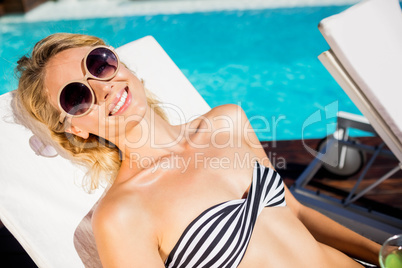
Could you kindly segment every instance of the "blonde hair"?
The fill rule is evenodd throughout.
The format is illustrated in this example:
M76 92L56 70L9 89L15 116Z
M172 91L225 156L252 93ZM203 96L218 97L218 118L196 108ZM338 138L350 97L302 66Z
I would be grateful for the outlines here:
M83 186L88 190L93 190L98 188L101 182L112 183L121 165L120 153L117 147L95 135L91 134L87 140L74 135L68 135L64 130L64 126L59 121L60 112L49 102L49 97L44 85L45 71L46 65L50 58L62 51L72 48L88 46L106 45L100 38L86 35L63 33L58 33L49 36L38 42L34 47L30 57L24 56L18 61L18 65L16 69L19 79L18 88L13 99L13 105L16 113L21 120L22 114L27 114L38 122L25 124L28 127L36 134L42 133L45 125L48 130L49 135L53 141L49 143L58 145L58 149L63 151L62 155L87 168L86 176L83 182ZM167 120L166 116L163 110L158 106L158 102L152 93L146 90L148 103L158 115ZM42 139L46 139L42 134Z

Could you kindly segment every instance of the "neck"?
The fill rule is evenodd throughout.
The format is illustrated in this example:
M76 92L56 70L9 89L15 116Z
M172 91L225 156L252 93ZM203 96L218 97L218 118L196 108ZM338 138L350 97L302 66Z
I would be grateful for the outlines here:
M174 126L170 124L148 107L147 112L140 122L131 123L129 122L124 123L119 132L124 134L119 136L115 143L122 152L123 162L130 163L131 167L135 162L137 167L141 166L145 163L139 163L140 161L149 163L157 160L164 156L174 153L179 153L184 151L186 142L184 138L185 132L185 125Z

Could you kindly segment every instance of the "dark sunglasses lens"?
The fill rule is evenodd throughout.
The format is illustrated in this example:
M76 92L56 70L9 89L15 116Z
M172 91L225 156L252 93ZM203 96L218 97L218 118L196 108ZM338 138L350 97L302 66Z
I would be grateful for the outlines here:
M85 113L90 107L93 101L93 98L90 89L84 84L78 82L74 82L65 86L62 91L60 95L60 104L64 111L71 115L79 115Z
M100 78L107 78L112 77L115 73L117 69L118 65L118 61L116 56L110 49L101 47L93 50L87 57L86 66L89 72L94 76Z

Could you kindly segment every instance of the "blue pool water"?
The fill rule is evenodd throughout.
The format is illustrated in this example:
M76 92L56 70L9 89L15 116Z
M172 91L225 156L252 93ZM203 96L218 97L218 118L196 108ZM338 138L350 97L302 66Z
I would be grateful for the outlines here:
M0 28L1 39L0 50L0 95L17 87L13 70L19 57L29 52L33 44L47 35L57 32L72 32L89 34L99 36L112 46L116 47L146 35L153 35L201 94L212 107L227 103L236 103L241 105L249 117L261 140L278 140L323 137L334 130L335 114L337 110L360 113L354 105L321 64L316 56L329 48L317 28L319 21L328 16L346 10L346 6L285 8L257 10L228 11L185 14L121 17L98 19L70 20L46 22L16 23L1 23ZM315 113L321 113L322 119L316 122L309 117Z

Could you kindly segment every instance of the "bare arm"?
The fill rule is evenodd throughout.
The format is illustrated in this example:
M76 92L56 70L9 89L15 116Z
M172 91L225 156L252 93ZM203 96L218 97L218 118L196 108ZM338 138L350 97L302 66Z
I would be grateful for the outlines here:
M158 251L158 242L153 228L154 224L151 218L146 212L127 204L118 204L115 202L98 208L94 215L92 223L97 247L102 264L104 268L113 267L119 268L130 267L143 267L160 268L164 267Z
M356 233L318 212L299 203L298 213L298 217L316 239L318 241L333 247L353 257L375 264L379 265L378 260L379 251L381 246L378 244ZM288 190L288 193L286 197L288 199L294 198Z
M378 255L381 246L378 244L360 235L341 225L324 215L299 203L285 185L285 196L287 205L288 205L298 218L306 227L315 238L318 241L335 248L353 257L378 265ZM242 120L244 127L248 129L245 139L246 142L259 159L268 159L266 153L252 129L251 125L247 121L246 115L244 113ZM263 164L272 168L273 168L269 160L265 160Z

